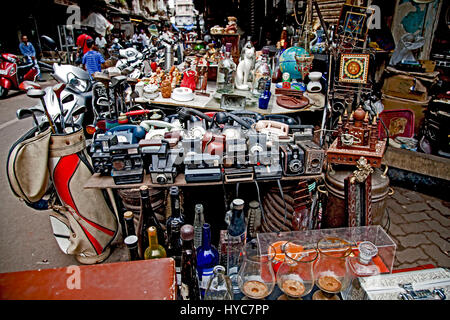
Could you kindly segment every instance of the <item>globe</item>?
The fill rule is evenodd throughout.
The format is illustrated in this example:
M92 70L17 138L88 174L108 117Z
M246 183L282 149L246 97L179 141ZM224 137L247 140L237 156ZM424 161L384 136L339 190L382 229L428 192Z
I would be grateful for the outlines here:
M309 56L309 54L304 48L295 46L287 49L281 54L279 66L282 73L287 72L289 73L292 79L303 79L302 75L299 71L295 57L303 55Z

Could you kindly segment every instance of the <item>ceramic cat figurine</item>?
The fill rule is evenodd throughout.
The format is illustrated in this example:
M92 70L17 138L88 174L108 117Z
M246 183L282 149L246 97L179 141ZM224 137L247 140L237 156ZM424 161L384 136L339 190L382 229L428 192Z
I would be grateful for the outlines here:
M247 42L242 51L241 59L238 65L237 70L235 82L235 87L240 90L249 90L249 87L247 83L250 73L254 66L255 62L255 49L251 43L252 42Z

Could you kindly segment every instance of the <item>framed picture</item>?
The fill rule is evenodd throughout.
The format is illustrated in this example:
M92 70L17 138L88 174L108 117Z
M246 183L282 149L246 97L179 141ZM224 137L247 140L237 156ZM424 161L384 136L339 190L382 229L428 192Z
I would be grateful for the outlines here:
M338 24L338 28L337 32L339 36L347 40L365 41L367 37L368 29L368 22L373 14L375 10L365 7L355 6L344 4L341 12Z
M342 82L360 84L367 84L368 80L369 63L370 59L370 54L357 54L345 53L341 55L340 60L339 77L339 81Z

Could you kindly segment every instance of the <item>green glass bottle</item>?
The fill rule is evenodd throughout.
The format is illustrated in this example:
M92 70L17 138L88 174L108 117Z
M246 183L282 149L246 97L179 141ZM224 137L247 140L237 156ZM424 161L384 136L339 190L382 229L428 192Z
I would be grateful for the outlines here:
M149 247L145 250L144 255L144 259L148 260L149 259L165 258L167 256L164 247L158 244L158 242L157 231L155 227L152 226L147 229L148 233L149 243Z

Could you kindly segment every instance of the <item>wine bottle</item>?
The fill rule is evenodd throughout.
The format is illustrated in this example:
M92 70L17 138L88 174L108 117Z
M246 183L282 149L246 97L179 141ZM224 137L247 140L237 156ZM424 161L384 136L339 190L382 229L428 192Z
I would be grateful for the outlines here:
M180 235L180 230L181 226L180 225L177 221L173 220L171 222L171 234L169 244L168 242L167 253L168 257L172 257L175 261L175 263L176 271L179 272L180 266L181 257L182 249L182 241Z
M194 229L192 225L185 224L181 229L182 248L181 263L181 284L180 288L181 298L184 300L200 300L200 292L196 268L197 262L196 252L193 241L194 237Z
M152 226L147 229L149 241L149 245L145 251L144 254L144 259L148 260L149 259L165 258L167 256L164 247L159 244L158 242L157 229L153 226Z
M184 223L184 215L181 213L181 209L179 195L179 189L176 185L169 188L169 192L171 199L171 216L167 219L166 223L166 227L168 239L168 247L170 248L172 241L172 225L177 225L179 231ZM179 233L178 236L179 239Z
M199 281L200 285L199 285L201 293L202 298L207 287L209 280L213 274L213 268L218 264L219 258L219 254L216 248L211 245L211 232L210 225L206 222L203 226L202 244L197 250L197 269Z
M220 265L216 265L213 270L213 276L210 280L207 288L205 292L204 300L233 300L233 294L232 290L231 281L229 277L225 273L226 271L224 267Z
M136 235L129 235L131 236L127 236L124 240L125 245L126 243L129 253L129 260L131 261L140 260L138 250L138 239Z
M141 210L140 214L137 234L138 238L138 246L141 259L144 258L144 252L149 245L149 240L147 230L150 226L154 226L156 228L158 237L158 243L165 247L165 240L164 231L155 214L152 207L151 202L149 195L149 190L147 186L140 186L140 194Z
M202 243L202 229L204 222L203 205L201 204L196 204L195 207L194 228L194 244L195 248L198 248Z
M246 238L247 230L245 221L244 210L244 201L241 199L234 199L232 203L232 213L231 217L230 222L227 229L227 273L231 280L233 289L236 293L240 291L237 281L237 275L239 270L240 262L241 264L240 258L241 252L246 242Z
M126 211L124 214L125 228L126 228L124 237L135 235L136 235L134 223L134 218L133 220L134 215L132 211Z

